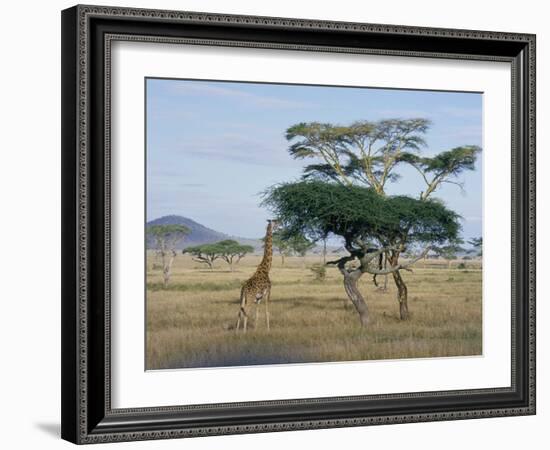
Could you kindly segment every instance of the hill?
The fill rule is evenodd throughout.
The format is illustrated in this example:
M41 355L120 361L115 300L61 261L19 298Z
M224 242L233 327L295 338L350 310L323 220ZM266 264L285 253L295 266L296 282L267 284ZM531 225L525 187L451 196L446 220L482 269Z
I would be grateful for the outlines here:
M192 232L182 240L176 244L176 249L182 249L191 246L206 244L228 239L233 239L243 244L252 245L256 251L261 250L263 244L260 240L231 236L222 232L217 231L207 227L189 218L177 215L167 215L148 222L147 225L186 225ZM154 248L154 243L151 238L147 238L147 248Z

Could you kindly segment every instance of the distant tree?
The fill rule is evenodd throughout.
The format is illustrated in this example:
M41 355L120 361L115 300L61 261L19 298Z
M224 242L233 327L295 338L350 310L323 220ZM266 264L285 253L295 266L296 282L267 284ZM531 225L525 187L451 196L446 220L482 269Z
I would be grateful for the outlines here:
M442 257L448 261L448 268L451 268L452 261L457 259L457 253L463 252L466 250L460 245L464 242L460 239L455 239L447 245L441 247L435 248L435 252Z
M171 270L173 262L176 256L175 244L191 232L189 228L183 225L177 225L149 225L146 230L148 235L154 239L157 250L161 257L161 261L163 274L163 285L165 289L168 285L171 274Z
M284 265L286 257L294 255L305 257L308 251L315 247L315 243L307 239L303 234L290 232L284 229L279 229L273 233L273 245L281 257L282 265Z
M290 248L295 254L301 257L305 257L308 251L315 247L315 242L310 240L301 233L293 233L288 236L287 241Z
M219 249L215 244L201 244L203 245L191 246L183 249L182 253L185 254L187 253L191 255L193 261L205 264L213 271L213 263L221 257Z
M220 254L220 258L227 262L230 267L230 270L233 271L233 265L238 263L245 255L254 251L254 247L249 245L244 245L234 240L225 240L216 243L215 246L218 247Z
M230 266L230 270L233 271L233 266L237 263L248 253L252 253L255 249L249 245L243 245L234 240L224 240L213 243L189 247L183 250L183 253L187 253L191 254L194 261L206 264L212 271L214 262L218 259L222 259Z
M482 236L477 238L473 238L468 241L468 242L475 250L477 254L477 256L482 256L483 250L483 240Z
M291 256L292 252L288 241L284 239L284 235L281 229L273 232L272 239L273 246L280 255L281 259L282 266L284 266L286 257Z

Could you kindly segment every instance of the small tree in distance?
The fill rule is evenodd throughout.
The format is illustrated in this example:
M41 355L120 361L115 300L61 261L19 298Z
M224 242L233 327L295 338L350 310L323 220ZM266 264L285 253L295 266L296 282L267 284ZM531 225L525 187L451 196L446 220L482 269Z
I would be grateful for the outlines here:
M315 247L315 243L306 238L302 233L294 233L289 236L288 241L289 246L294 253L299 256L303 258L302 265L305 265L305 258L308 251Z
M243 245L234 240L224 240L219 242L188 247L183 250L183 254L187 253L191 254L194 261L206 264L212 271L214 262L218 259L223 259L230 267L231 272L234 268L234 264L238 263L247 253L252 253L255 249L249 245Z
M462 242L460 238L447 245L439 248L435 248L435 252L447 260L449 270L451 267L452 261L457 259L457 253L465 251L465 249L461 246Z
M233 265L238 263L247 253L252 253L255 249L250 245L244 245L234 240L225 240L217 243L216 246L219 247L221 260L222 259L227 262L230 267L231 272L233 272Z
M281 265L284 266L286 257L291 256L292 252L288 241L286 240L282 230L278 230L273 233L272 240L273 246L279 254L281 258Z
M210 270L213 270L213 264L220 256L218 249L214 244L204 244L196 246L191 246L183 249L182 253L184 254L188 253L192 256L192 260L196 262L206 264Z
M308 251L315 247L315 243L308 239L301 233L294 233L284 229L280 229L273 233L273 245L277 250L281 256L282 262L284 266L285 258L294 254L303 258L305 258Z
M483 240L482 236L477 238L473 238L468 241L468 242L475 250L477 252L477 256L481 257L483 253L482 249L483 247Z
M173 262L176 256L175 244L191 232L189 228L183 225L174 225L151 225L147 227L147 234L154 238L156 247L161 257L162 268L163 272L163 285L165 289L168 285L171 274L171 270Z

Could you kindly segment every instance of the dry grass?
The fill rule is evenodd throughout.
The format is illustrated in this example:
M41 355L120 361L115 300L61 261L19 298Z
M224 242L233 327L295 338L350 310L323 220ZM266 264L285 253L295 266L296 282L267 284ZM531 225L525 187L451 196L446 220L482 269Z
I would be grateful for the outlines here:
M448 268L446 263L431 260L424 266L420 262L412 273L404 272L409 288L410 320L403 322L399 320L395 289L392 280L388 280L388 292L379 292L366 274L362 279L361 287L370 308L371 323L367 331L360 328L357 314L345 296L340 273L334 268L327 269L327 281L317 283L308 267L319 261L319 257L287 258L284 268L276 257L271 274L273 285L270 307L271 332L266 331L262 304L257 329L251 319L249 333L236 335L234 329L238 311L240 286L253 272L260 258L248 255L232 273L221 262L211 271L192 261L189 256L177 255L170 286L166 291L160 288L161 275L159 270L153 270L154 256L149 257L147 304L147 368L209 367L242 365L456 356L482 354L482 335L481 271L475 262L466 262L467 270Z

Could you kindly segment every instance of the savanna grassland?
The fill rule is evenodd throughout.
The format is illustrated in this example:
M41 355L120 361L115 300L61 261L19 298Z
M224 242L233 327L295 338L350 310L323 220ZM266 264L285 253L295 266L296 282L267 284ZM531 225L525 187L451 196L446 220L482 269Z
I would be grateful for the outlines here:
M454 261L451 267L444 261L427 260L416 264L413 272L403 273L409 289L409 309L412 317L407 321L400 321L394 285L390 275L387 292L382 292L373 285L371 276L365 274L359 283L371 313L369 329L361 328L356 311L345 295L341 275L336 268L327 268L325 281L317 281L310 267L321 260L318 255L286 258L284 266L275 254L271 276L273 287L269 305L271 330L267 333L263 303L256 328L252 316L247 334L236 334L234 330L239 308L240 286L254 271L261 257L248 255L231 272L226 264L217 260L213 271L193 261L189 255L177 255L168 289L162 289L162 276L153 252L149 252L147 268L147 369L160 369L190 367L211 367L245 365L454 356L481 355L482 349L482 274L478 261L465 261L466 268L459 268L461 261Z

